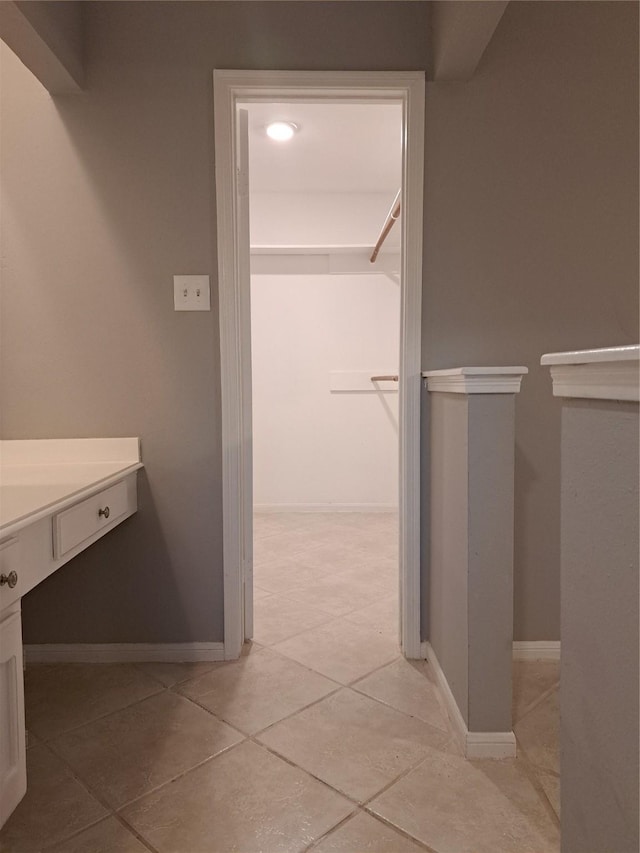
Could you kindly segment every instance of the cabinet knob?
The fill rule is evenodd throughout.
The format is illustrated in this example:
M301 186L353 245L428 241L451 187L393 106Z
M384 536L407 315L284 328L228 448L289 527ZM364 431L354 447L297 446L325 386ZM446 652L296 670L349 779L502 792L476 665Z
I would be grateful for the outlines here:
M109 506L107 506L103 509L99 509L98 513L99 517L104 516L105 519L108 519L110 515L110 510Z
M8 585L10 588L14 588L18 581L18 576L15 571L11 571L8 575L4 574L4 573L0 575L0 586Z

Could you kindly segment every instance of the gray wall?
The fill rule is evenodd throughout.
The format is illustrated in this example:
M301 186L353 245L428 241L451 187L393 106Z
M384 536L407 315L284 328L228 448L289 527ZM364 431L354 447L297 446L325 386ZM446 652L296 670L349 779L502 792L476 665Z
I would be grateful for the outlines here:
M430 440L431 460L430 519L431 523L430 552L431 581L429 589L430 641L458 706L467 725L469 699L468 684L469 642L468 599L468 399L465 395L447 394L432 394L430 398Z
M5 258L2 315L2 438L141 435L146 468L141 478L139 513L25 597L23 619L25 642L102 642L219 641L223 637L219 353L217 314L174 313L171 275L175 273L211 273L213 305L217 304L216 275L212 67L419 69L426 66L427 7L420 3L109 3L88 4L86 11L86 93L52 100L8 52L3 50L2 135L2 253Z
M468 395L433 392L430 396L431 497L430 601L431 643L469 731L511 731L511 687L513 602L514 406L514 395Z
M548 370L538 366L541 353L638 341L638 6L631 2L511 2L471 82L427 84L423 363L427 370L459 365L522 364L530 368L516 402L515 639L526 640L559 639L560 406L552 397Z
M2 314L2 437L14 438L135 434L142 436L146 464L139 514L31 593L24 603L25 638L30 642L221 640L222 630L219 377L217 317L172 312L171 276L177 272L211 272L215 302L215 219L211 73L212 67L426 69L428 9L422 2L331 3L86 3L86 93L52 100L3 50L2 127L2 255L5 260ZM516 636L522 640L558 637L559 493L558 407L551 399L548 375L535 367L542 351L637 340L637 10L634 3L510 3L472 82L431 84L427 96L424 367L469 363L524 363L532 369L518 402L516 529Z
M83 4L69 0L53 3L48 0L20 0L16 4L20 11L55 53L72 76L77 82L82 83L84 77L83 58L84 53L83 34Z
M594 401L564 401L562 416L562 632L561 699L562 853L637 853L639 847L638 824L639 788L639 599L638 404Z
M61 93L77 92L83 83L84 71L83 4L79 2L44 2L40 0L0 3L0 36L20 57L25 64L50 92Z

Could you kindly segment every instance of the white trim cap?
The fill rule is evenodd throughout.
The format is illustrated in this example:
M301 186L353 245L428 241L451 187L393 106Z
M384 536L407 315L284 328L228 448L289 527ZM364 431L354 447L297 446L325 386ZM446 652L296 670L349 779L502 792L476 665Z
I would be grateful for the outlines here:
M427 380L427 387L430 392L439 392L469 394L514 394L520 391L522 377L528 373L528 368L523 366L494 366L486 367L467 366L422 372L422 376Z
M541 357L541 365L550 367L554 396L569 398L597 399L638 402L640 398L640 345L630 345L586 350L546 354Z

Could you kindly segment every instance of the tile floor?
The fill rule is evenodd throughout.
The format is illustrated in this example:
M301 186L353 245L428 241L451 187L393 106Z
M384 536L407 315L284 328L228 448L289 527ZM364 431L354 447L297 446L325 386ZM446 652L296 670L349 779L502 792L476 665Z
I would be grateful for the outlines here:
M1 853L48 851L59 853L279 853L283 851L367 851L373 853L545 853L558 850L558 669L554 663L526 663L514 667L514 722L520 757L500 762L462 760L426 662L407 662L400 656L397 643L396 519L389 515L290 514L257 516L255 551L255 640L237 663L173 664L30 666L26 674L29 792L0 834Z

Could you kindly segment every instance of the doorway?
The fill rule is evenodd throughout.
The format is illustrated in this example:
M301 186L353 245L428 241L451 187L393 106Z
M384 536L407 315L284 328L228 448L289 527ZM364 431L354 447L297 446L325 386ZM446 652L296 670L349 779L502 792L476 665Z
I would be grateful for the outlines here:
M249 72L215 71L214 76L214 97L216 160L223 434L224 590L225 622L225 658L238 658L244 641L252 635L253 505L251 395L251 358L248 134L248 117L238 110L239 104L276 103L400 104L402 113L402 173L403 225L401 234L399 400L399 489L400 637L403 654L410 658L420 658L419 467L420 323L422 231L422 198L424 77L421 73L363 72Z

